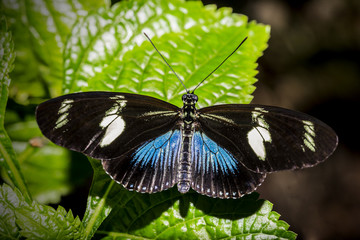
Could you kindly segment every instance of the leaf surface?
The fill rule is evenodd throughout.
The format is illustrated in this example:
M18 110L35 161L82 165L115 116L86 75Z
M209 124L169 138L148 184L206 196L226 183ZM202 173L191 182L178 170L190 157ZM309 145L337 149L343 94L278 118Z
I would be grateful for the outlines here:
M80 18L84 17L90 12L100 7L108 6L108 0L94 1L89 1L81 0L77 1L65 0L54 1L36 0L3 0L0 4L2 11L2 15L6 16L10 23L9 27L14 36L15 47L15 51L18 57L15 62L16 66L12 75L13 82L10 93L11 97L16 98L18 102L27 103L31 100L30 97L42 97L50 94L53 96L60 94L61 85L63 77L63 55L64 45L66 41L74 23ZM44 81L48 84L47 89L44 89Z
M12 108L6 110L6 129L11 138L12 143L6 134L2 134L4 147L7 154L5 159L14 159L3 163L8 165L2 169L2 176L10 183L18 178L26 182L29 190L35 199L43 203L56 203L60 201L60 197L70 192L75 182L79 183L87 174L73 174L73 170L78 168L79 162L71 162L70 154L66 150L52 145L39 149L30 145L29 140L35 137L42 136L34 119L35 106L28 103L38 102L35 97L47 98L51 95L59 95L63 78L63 53L64 45L75 22L100 6L108 6L108 0L98 1L71 1L67 0L53 1L43 1L27 0L23 1L13 0L5 0L0 3L2 16L6 17L9 23L9 32L11 31L15 45L5 45L0 49L13 52L11 56L18 55L14 62L14 71L6 76L5 85L2 85L1 104L2 110L5 111L8 94ZM17 186L25 195L25 187ZM10 79L10 75L13 79L12 84L8 87ZM19 169L19 162L22 167L22 174ZM2 124L5 116L1 115ZM10 145L16 149L15 153ZM84 171L90 169L83 167ZM17 154L18 160L14 158ZM6 63L5 59L2 63Z
M34 119L27 121L16 121L15 123L7 125L7 132L12 140L14 149L16 153L29 190L34 200L44 204L49 203L55 204L60 202L62 196L69 194L76 186L83 183L85 179L91 176L91 168L85 157L81 157L80 154L70 154L70 152L51 143L43 138L38 137L42 135Z
M217 10L212 6L202 6L200 2L187 2L179 0L170 2L163 0L153 0L149 1L124 1L113 6L110 10L100 9L96 14L92 14L81 20L74 28L65 49L65 76L64 93L97 90L118 91L147 94L179 105L184 89L179 81L165 64L144 36L145 31L152 38L154 43L183 81L188 89L192 89L224 59L230 54L245 37L249 37L242 47L195 92L199 95L199 106L203 106L217 103L249 103L252 98L251 94L254 90L256 61L266 47L266 43L269 37L269 27L253 22L247 23L247 16L231 13L230 9L224 8Z
M0 188L0 217L5 220L0 222L0 234L6 236L2 231L3 229L7 233L8 239L18 239L19 234L27 239L75 239L79 238L82 226L80 219L78 217L74 217L71 211L67 212L64 208L60 206L55 210L54 208L44 205L42 205L34 201L26 200L19 190L15 189L13 190L10 186L3 184Z
M19 29L31 29L24 36L25 41L30 40L32 50L28 53L19 69L26 72L27 67L24 63L31 59L29 68L37 69L37 73L31 72L23 80L28 82L40 75L50 87L52 96L59 94L56 86L62 78L64 93L95 90L118 91L150 95L181 106L181 96L185 91L183 87L143 35L145 31L190 91L226 58L247 35L248 39L232 57L197 89L196 93L199 97L199 107L222 103L250 103L255 86L256 62L266 48L269 35L269 27L255 22L249 22L246 16L232 13L228 8L217 9L212 5L204 7L201 2L191 1L139 0L141 1L123 1L116 4L110 9L105 6L88 15L85 7L80 7L83 11L75 11L76 6L71 6L66 14L63 7L57 7L56 4L69 7L69 2L50 3L40 2L38 8L35 2L29 1L13 11L21 16L26 11L26 20L23 27L15 24ZM16 219L15 223L10 221L9 229L15 224L19 229L9 236L23 236L31 239L42 238L61 239L72 238L89 239L93 236L106 239L167 239L171 238L188 239L211 239L226 238L249 239L295 239L296 235L288 230L288 225L279 219L279 215L271 211L272 207L271 203L257 199L257 195L253 194L237 200L222 200L208 198L193 192L182 196L175 188L155 194L142 194L128 191L110 179L103 170L98 160L89 159L94 169L94 177L87 203L87 208L82 223L62 208L55 209L24 199L17 190L13 191L8 187L2 187L3 195L3 205L12 210L9 214ZM44 157L51 157L57 165L56 157L39 152L38 164L44 161ZM21 203L19 208L12 206L6 194ZM41 97L47 93L38 93ZM41 60L36 60L35 55Z
M14 51L14 44L12 40L12 36L7 27L7 23L5 17L1 15L0 20L0 50L0 106L0 165L6 173L10 181L10 183L22 190L27 199L31 198L26 185L18 162L10 139L4 127L5 112L8 98L8 90L10 83L10 79L9 74L13 68L13 64L15 56Z
M74 27L65 48L65 79L63 87L64 93L83 91L114 91L144 94L159 98L181 106L181 94L185 92L184 88L143 35L145 31L183 81L188 89L193 90L195 86L223 61L239 44L248 35L248 39L227 62L195 91L199 96L199 106L206 106L221 103L249 103L252 98L251 93L255 90L256 61L266 47L269 36L269 27L253 22L248 22L246 16L232 13L228 8L217 9L213 6L202 6L201 2L187 2L179 0L170 2L163 0L152 0L148 1L123 1L114 5L111 9L101 9L80 20ZM127 238L166 238L174 235L181 238L210 235L207 229L212 227L208 224L212 221L221 221L220 214L206 223L208 211L200 213L201 205L197 201L198 194L181 196L175 189L151 195L144 195L128 191L111 180L104 172L98 160L89 159L94 169L94 177L87 203L87 209L83 220L84 226L82 239L90 239L100 226L99 233L103 233L107 236L118 235ZM188 198L187 208L189 213L176 219L181 210L178 200ZM194 213L199 215L204 227L197 230L191 230L198 218L193 218ZM165 231L161 226L169 220L166 218L174 218L170 230ZM267 234L263 225L256 234ZM224 222L240 224L232 219L224 218ZM250 215L261 214L253 209ZM288 229L279 227L284 233ZM184 227L190 231L181 231ZM244 221L241 217L236 221Z
M258 200L258 194L254 193L237 200L232 199L228 200L215 199L200 195L192 191L186 195L182 195L174 188L163 192L152 194L144 194L128 191L116 184L104 184L107 176L101 174L103 179L102 186L107 186L108 191L105 201L113 209L97 232L96 237L106 239L217 239L226 238L249 239L296 239L296 234L288 230L289 225L279 219L280 215L272 211L272 205L269 201Z

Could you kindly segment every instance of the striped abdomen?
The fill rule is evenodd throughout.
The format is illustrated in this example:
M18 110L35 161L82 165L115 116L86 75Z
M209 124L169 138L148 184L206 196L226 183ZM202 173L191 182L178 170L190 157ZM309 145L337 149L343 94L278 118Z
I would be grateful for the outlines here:
M193 134L193 130L191 129L191 125L186 125L185 129L182 129L182 146L178 171L178 182L177 187L179 192L184 193L188 192L190 188L191 184L191 173L192 175L191 168L191 146Z

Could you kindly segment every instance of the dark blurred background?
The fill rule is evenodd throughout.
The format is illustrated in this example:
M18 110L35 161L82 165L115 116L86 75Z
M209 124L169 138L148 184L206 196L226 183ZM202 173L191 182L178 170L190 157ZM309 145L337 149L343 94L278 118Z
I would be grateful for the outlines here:
M290 224L290 229L299 234L298 239L314 240L321 239L360 239L360 153L359 142L360 130L359 123L360 95L360 0L244 0L238 1L224 0L220 1L204 0L203 4L215 4L219 7L232 7L234 12L247 15L252 20L271 25L271 36L268 48L259 61L259 71L253 103L275 105L305 112L320 119L332 127L339 136L339 146L333 155L325 162L313 168L293 172L289 171L271 174L258 190L261 198L271 201L274 205L274 210L281 214L281 219Z

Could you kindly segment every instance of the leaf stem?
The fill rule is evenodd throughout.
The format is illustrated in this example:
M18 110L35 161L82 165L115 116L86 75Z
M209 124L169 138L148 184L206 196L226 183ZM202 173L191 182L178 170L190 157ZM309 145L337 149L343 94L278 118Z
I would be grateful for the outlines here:
M93 229L96 223L96 221L101 213L103 208L104 208L106 201L106 199L115 182L116 181L111 181L106 190L106 191L99 202L98 203L95 209L87 222L87 224L84 233L84 238L87 239L93 235L94 233L94 229Z
M9 176L9 179L11 179L14 185L18 188L19 188L22 193L27 201L31 201L31 196L25 183L21 173L17 166L15 165L8 152L1 141L0 142L0 153L3 157L8 167L8 171L6 171ZM8 173L9 170L12 173L13 177L11 177Z

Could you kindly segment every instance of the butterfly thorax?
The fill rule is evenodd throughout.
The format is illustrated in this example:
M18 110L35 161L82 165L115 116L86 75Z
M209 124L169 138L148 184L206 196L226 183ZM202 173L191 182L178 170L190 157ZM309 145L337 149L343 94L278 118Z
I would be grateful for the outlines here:
M185 125L190 125L195 121L196 117L196 110L195 106L198 99L197 95L191 93L187 93L182 96L182 99L184 104L182 110L182 118L184 122Z

